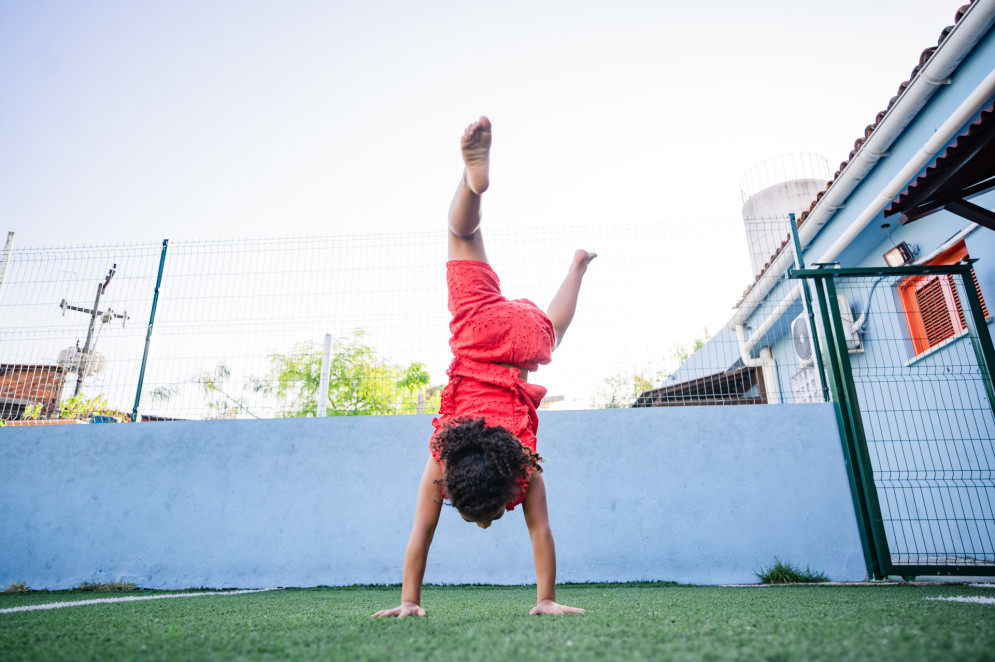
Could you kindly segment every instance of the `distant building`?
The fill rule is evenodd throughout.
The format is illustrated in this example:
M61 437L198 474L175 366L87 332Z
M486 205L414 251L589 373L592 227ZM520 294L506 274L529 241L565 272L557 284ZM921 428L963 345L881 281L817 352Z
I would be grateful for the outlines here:
M40 418L49 418L57 415L59 411L61 395L65 381L65 371L61 366L53 365L0 364L0 420L17 420L22 418L25 408L41 404Z

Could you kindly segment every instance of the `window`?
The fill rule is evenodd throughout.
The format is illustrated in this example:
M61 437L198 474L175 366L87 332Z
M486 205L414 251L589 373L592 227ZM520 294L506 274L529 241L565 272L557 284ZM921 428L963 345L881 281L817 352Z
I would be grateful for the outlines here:
M899 291L906 321L916 355L921 354L963 331L966 327L965 314L955 283L955 276L910 276L899 285ZM929 262L930 265L953 265L968 257L965 243L961 241ZM973 268L971 273L974 286L981 300L983 313L987 319L989 314Z

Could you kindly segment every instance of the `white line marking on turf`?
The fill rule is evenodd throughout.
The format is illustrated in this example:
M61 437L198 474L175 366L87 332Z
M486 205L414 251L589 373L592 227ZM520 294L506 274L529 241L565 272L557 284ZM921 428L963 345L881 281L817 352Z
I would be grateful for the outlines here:
M967 603L990 604L995 604L995 598L975 596L953 596L951 597L945 597L925 598L926 600L941 601L967 602Z
M181 598L207 596L219 596L236 595L278 590L273 588L257 589L215 592L182 593L146 596L134 596L74 601L50 603L17 607L12 608L0 609L0 614L7 613L46 610L86 605L116 603L175 598Z

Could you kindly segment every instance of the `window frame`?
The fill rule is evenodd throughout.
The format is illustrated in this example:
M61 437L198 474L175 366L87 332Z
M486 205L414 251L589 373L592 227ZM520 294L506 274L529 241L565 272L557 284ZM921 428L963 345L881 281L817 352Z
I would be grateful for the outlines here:
M897 286L903 314L913 349L913 358L918 357L960 335L967 327L963 309L954 280L954 275L922 275L906 277ZM954 265L969 257L965 242L961 240L923 265ZM923 312L918 294L935 283L939 283L943 303ZM929 338L926 319L946 316L951 333L942 337ZM976 274L971 269L972 281L980 299L985 317L989 316Z

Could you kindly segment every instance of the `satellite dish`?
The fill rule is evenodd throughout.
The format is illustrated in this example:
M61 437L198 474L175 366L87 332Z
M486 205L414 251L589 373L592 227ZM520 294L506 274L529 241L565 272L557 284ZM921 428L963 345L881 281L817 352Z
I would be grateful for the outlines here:
M792 334L792 342L796 355L803 364L811 364L813 353L813 348L811 336L811 331L808 321L807 314L803 313L794 319L791 326Z
M106 366L106 362L104 357L101 353L94 351L84 354L78 347L69 347L59 352L57 362L60 367L69 372L81 372L85 375L88 376L102 372Z

